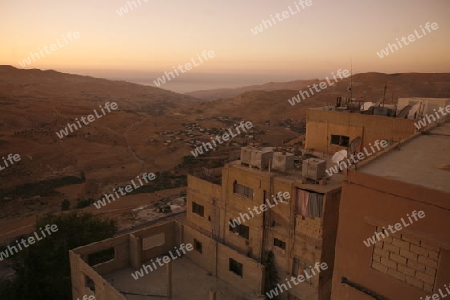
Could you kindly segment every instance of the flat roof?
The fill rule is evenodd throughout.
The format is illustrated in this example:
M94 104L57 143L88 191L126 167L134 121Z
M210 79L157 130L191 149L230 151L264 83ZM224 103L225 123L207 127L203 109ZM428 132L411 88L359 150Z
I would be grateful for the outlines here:
M327 193L341 187L343 182L344 177L342 173L336 174L330 177L326 176L327 180L326 184L322 185L313 183L302 183L300 180L303 178L302 173L302 168L294 168L289 170L285 172L278 171L271 169L271 171L265 170L261 170L254 168L242 165L240 159L229 163L232 166L255 174L269 176L273 176L277 178L277 179L291 181L298 187L304 189L310 190L319 193ZM330 155L318 152L309 153L317 157L317 159L326 160L326 170L336 165L331 161L331 157Z
M394 148L367 164L359 168L358 171L377 176L389 178L441 191L450 192L450 122L446 122L421 134L401 145L400 150Z
M234 288L223 281L213 276L190 260L185 257L181 257L172 261L173 266L172 273L172 281L173 295L172 299L208 299L210 290L216 290L216 300L238 299L242 299L243 295ZM166 266L162 267L158 268L136 280L130 275L136 271L130 267L115 271L107 275L103 276L111 285L129 300L156 300L167 299L167 274ZM150 260L144 264L151 265Z

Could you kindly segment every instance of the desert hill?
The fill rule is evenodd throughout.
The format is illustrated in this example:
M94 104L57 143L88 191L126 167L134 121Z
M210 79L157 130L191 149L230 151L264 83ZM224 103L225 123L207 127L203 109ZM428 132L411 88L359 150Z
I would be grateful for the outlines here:
M347 96L350 79L344 79L294 106L290 105L287 100L297 95L299 90L320 80L299 81L288 83L271 83L264 86L265 90L251 90L226 99L207 101L149 86L62 73L56 71L22 70L9 66L0 66L0 157L18 153L22 160L17 164L0 171L0 226L4 226L7 217L9 229L30 227L34 214L42 212L59 211L62 199L68 199L75 206L78 199L99 199L103 193L110 192L119 185L124 185L143 172L165 172L157 185L166 189L183 186L182 176L195 165L214 167L223 161L236 159L241 146L253 142L269 145L279 145L288 140L298 137L304 130L306 108L334 104L336 96ZM353 96L359 99L365 95L366 101L376 101L383 97L385 83L387 82L386 102L405 96L428 97L450 97L450 74L392 74L366 73L353 76ZM214 135L222 133L240 120L249 120L256 126L251 132L235 138L228 143L197 158L192 157L191 151ZM117 102L118 109L60 139L56 134L78 118L91 114L107 102ZM126 219L130 207L119 207L131 201L134 206L149 202L149 194L141 194L128 197L100 212L109 216L115 214ZM12 222L9 218L15 218L18 222Z
M259 121L266 120L272 120L278 122L285 119L299 119L304 117L307 108L325 105L334 105L337 96L349 97L350 78L345 78L305 99L300 103L293 106L287 100L299 94L299 90L307 91L313 83L319 84L322 80L296 81L285 83L271 83L266 85L258 86L258 90L245 92L229 99L222 99L192 104L180 110L184 111L204 111L204 117L216 114L232 114L240 117ZM354 75L352 79L353 99L376 102L383 99L385 85L387 86L385 98L386 103L395 103L399 97L450 97L450 73L433 73L429 74L417 73L397 74L363 73ZM202 97L202 95L194 93L188 94ZM240 91L240 87L234 91ZM209 92L214 93L215 89Z
M185 93L187 95L208 101L220 99L231 98L235 97L246 92L253 91L264 91L287 90L297 90L315 82L315 80L295 80L297 81L285 82L271 82L260 85L254 85L246 86L235 88L227 88L206 90L202 90Z
M353 87L357 95L362 97L364 92L367 91L367 97L382 97L385 83L388 85L388 96L394 95L394 97L404 97L412 95L419 95L425 97L429 97L426 95L432 95L439 97L450 89L449 82L450 73L415 73L387 74L370 72L372 73L361 73L353 76ZM217 89L197 91L187 93L185 94L208 101L235 97L249 91L264 91L293 90L298 91L302 89L307 89L308 85L320 82L317 78L316 80L300 80L288 82L272 82L261 85L253 85L231 89ZM349 85L350 79L345 79L341 81ZM332 76L328 76L332 81Z

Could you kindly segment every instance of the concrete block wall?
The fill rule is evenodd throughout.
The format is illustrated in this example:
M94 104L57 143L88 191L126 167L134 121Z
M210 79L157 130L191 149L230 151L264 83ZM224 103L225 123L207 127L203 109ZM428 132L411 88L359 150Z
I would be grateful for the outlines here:
M96 271L91 267L82 259L80 254L76 254L74 250L69 251L69 256L71 268L72 294L73 300L80 299L85 295L91 296L94 295L96 300L125 300L127 299L116 290ZM94 283L95 291L92 291L87 285L87 277Z
M317 218L319 217L314 218L304 217L304 218L300 215L299 214L296 218L296 225L295 229L296 233L301 234L314 239L321 239L322 237L322 218Z
M349 136L351 140L358 136L362 136L362 142L360 149L365 147L370 151L369 143L382 139L398 141L403 140L413 135L415 132L414 120L396 118L372 115L365 115L357 113L351 113L321 110L317 109L309 109L307 112L306 137L305 146L308 150L312 148L321 152L332 154L337 151L346 148L330 144L330 138L332 134Z
M269 208L266 214L265 238L264 239L265 243L264 247L266 251L273 251L275 260L275 266L280 277L283 278L291 273L292 267L292 255L291 257L293 246L294 222L295 198L293 180L286 180L275 177L273 179L273 191L268 194L269 202L276 207ZM274 194L276 198L278 192L289 192L290 197L287 201L276 204L272 197ZM276 238L286 243L284 250L274 245L274 239Z
M129 235L125 235L119 237L107 239L102 241L93 243L86 246L80 247L73 250L76 253L87 263L90 255L112 248L114 248L114 259L102 263L97 265L93 266L93 269L101 275L109 273L129 266L130 264L130 260Z
M263 294L264 292L264 266L252 259L243 255L232 249L222 244L218 244L217 276L243 293L248 295L257 292ZM231 258L244 265L242 269L243 273L242 277L237 275L229 270L229 259Z
M217 275L216 265L217 253L217 242L207 236L188 226L181 225L183 226L183 244L191 243L194 247L194 240L196 240L202 244L202 253L194 249L194 250L187 252L186 257L194 262L201 267L215 275Z
M204 230L210 232L212 231L212 218L214 217L213 208L213 199L218 199L214 205L221 207L222 192L222 188L221 186L201 179L191 175L188 175L187 202L187 221L200 226ZM192 212L192 201L204 207L204 213L203 217L197 214Z
M450 217L449 193L403 182L351 170L343 186L339 215L339 221L332 289L332 299L343 300L359 299L364 296L362 292L341 282L343 277L388 299L418 299L430 294L430 284L434 293L450 281L450 225L448 221ZM375 246L367 247L363 242L374 235L376 228L401 223L403 218L408 225L399 231L400 237L384 240ZM414 211L424 211L425 217L412 222L406 217ZM434 285L431 277L435 276ZM414 270L414 281L411 268ZM372 262L379 260L380 264Z
M177 238L177 223L174 221L170 221L162 224L157 224L147 228L133 232L133 235L141 241L140 244L142 246L144 239L157 235L164 234L164 244L145 250L141 247L140 249L141 253L139 255L141 258L141 264L146 261L151 259L165 254L172 250L175 250L175 247L179 245Z
M225 243L230 245L242 253L251 253L251 257L258 260L261 256L263 233L263 214L251 216L248 210L260 205L264 202L264 191L270 191L270 177L267 172L261 173L250 169L229 165L225 165L223 173L223 197L225 204L225 223L223 227ZM239 217L241 213L246 213L250 215L250 220L245 221L244 225L249 227L249 239L247 240L230 231L228 222L232 219ZM253 193L252 198L247 197L233 192L233 185L234 181L252 189Z
M437 247L420 240L420 239L403 234L394 233L375 244L372 256L372 262L371 267L398 280L420 289L428 293L432 293L436 278L437 273L437 269L441 248ZM380 227L377 227L377 232L382 232Z

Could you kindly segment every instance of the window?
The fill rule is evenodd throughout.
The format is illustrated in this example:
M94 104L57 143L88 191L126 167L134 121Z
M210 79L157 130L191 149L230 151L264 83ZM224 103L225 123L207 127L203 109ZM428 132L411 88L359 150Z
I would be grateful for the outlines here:
M200 253L202 253L202 243L195 239L194 240L194 249Z
M286 243L276 238L274 238L274 246L278 247L284 250L285 250L286 247Z
M239 194L251 199L253 199L253 189L237 183L237 181L234 181L233 186L233 193Z
M85 287L89 288L94 294L95 292L95 283L89 276L85 275Z
M198 204L194 202L192 202L192 212L199 215L199 216L203 217L204 215L204 208L203 206Z
M348 147L349 145L349 137L347 136L335 135L331 135L331 144L337 145L345 147Z
M235 259L230 258L229 261L229 271L230 271L241 277L243 277L243 265L234 260Z
M302 217L314 218L319 217L320 219L323 215L323 209L324 195L322 194L315 193L300 189L297 189L297 214L304 216Z
M249 227L241 224L237 225L234 227L230 225L229 227L229 230L238 235L246 239L249 239ZM228 224L233 224L233 220L230 219L230 223Z

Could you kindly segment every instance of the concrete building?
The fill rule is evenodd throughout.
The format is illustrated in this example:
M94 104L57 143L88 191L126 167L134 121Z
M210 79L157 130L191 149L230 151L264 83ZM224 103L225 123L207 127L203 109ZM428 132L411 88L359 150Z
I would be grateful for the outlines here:
M187 197L188 203L187 221L190 227L196 226L197 232L204 232L225 245L235 250L244 257L250 257L256 262L263 263L265 253L272 251L275 261L275 266L282 285L286 279L300 275L305 270L319 262L326 262L329 268L318 276L298 285L294 285L281 295L280 299L328 299L331 291L331 279L334 256L334 246L336 234L341 181L343 175L339 175L322 184L303 178L301 170L290 163L292 154L280 152L273 152L269 149L247 147L242 149L241 160L228 164L223 169L221 186L210 183L193 176L189 176ZM301 194L307 198L319 208L313 215L301 210ZM275 204L273 196L288 192L290 199L284 203ZM253 208L258 207L270 201L268 210L258 213ZM243 274L255 271L243 265L237 256L237 262L242 265ZM230 224L239 218L241 224L234 226ZM229 257L218 257L222 260L228 261ZM233 279L238 282L243 281L239 278ZM197 237L193 236L191 241Z
M421 134L420 133L356 170L349 170L343 185L340 212L333 283L332 299L340 300L367 299L431 299L433 294L446 295L445 287L450 283L450 164L448 156L450 152L450 124L448 122ZM436 295L433 299L443 299Z
M437 124L450 116L448 113L446 117L439 118L435 117L435 112L440 108L444 108L450 104L450 99L446 98L399 98L397 105L384 105L380 106L369 102L362 102L348 103L339 97L335 106L329 106L309 109L307 112L306 135L306 144L304 148L331 154L348 147L350 142L357 137L361 137L362 141L360 148L368 148L370 144L377 140L386 140L391 144L403 141L414 134L418 131L414 124L420 119L428 115L432 114L431 119L424 128L428 128Z
M448 214L448 178L437 172L414 147L424 150L427 141L437 146L430 155L443 164L448 163L438 148L446 149L444 135L439 131L419 137L421 147L414 145L416 139L409 141L416 131L414 123L417 119L408 119L408 114L415 104L406 101L399 119L393 116L400 114L394 106L373 106L361 111L360 104L355 103L308 110L307 117L306 150L247 147L241 149L240 160L229 163L219 170L202 169L200 173L188 175L187 200L187 214L175 219L157 223L121 236L75 249L70 254L74 300L93 293L97 300L124 299L221 299L262 299L270 289L280 295L277 299L305 300L348 299L370 299L370 295L383 295L393 300L397 294L389 290L397 287L407 295L416 296L433 291L449 277L443 266L449 263L448 225L435 228ZM361 143L354 151L360 151L376 140L388 140L391 150L385 155L380 152L357 164L358 172L352 167L326 178L325 169L333 165L329 155L346 148L355 137L361 137ZM398 236L390 237L370 248L363 243L374 231L411 213L415 209L437 217L420 220ZM144 273L143 265L150 265L183 244L192 246L192 250L158 268ZM315 265L325 263L327 268L314 276L306 276L304 281L293 284L290 278L309 273ZM346 177L343 196L345 204L340 208L342 181ZM407 141L400 152L393 150L398 142ZM268 254L273 254L273 265L267 263ZM414 163L406 163L409 154L414 158ZM109 258L99 261L90 258L99 256ZM277 283L271 282L274 273L278 275ZM288 195L289 199L282 201L279 195ZM144 275L135 280L136 271ZM447 130L445 126L437 130ZM100 254L109 253L109 257Z
M330 299L335 242L342 175L336 175L331 180L319 182L302 178L302 171L294 165L292 155L283 152L275 153L267 149L243 148L243 153L248 150L254 157L250 165L241 161L236 161L225 166L221 173L204 171L198 176L188 175L187 206L187 215L161 224L156 224L118 237L75 249L70 254L74 298L93 294L98 299L140 299L172 295L173 299L193 299L185 296L215 299L263 299L266 291L264 257L270 250L274 255L274 265L279 277L281 299ZM165 268L161 267L135 281L130 275L152 259L165 255L182 243L193 245L194 250L188 252ZM285 280L309 270L318 262L327 262L327 269L297 285L287 285ZM91 257L110 250L114 253L109 260L90 265ZM278 193L288 193L288 200L281 202ZM254 211L254 206L267 205L266 211ZM196 272L182 275L182 266ZM302 201L312 207L300 207ZM240 224L234 223L240 217ZM261 168L253 168L253 163ZM271 158L266 161L267 154Z
M450 104L450 98L428 98L412 97L407 98L399 98L397 105L397 114L403 111L405 118L416 120L425 116L428 114L430 115L433 114L441 108L445 108L446 106Z

